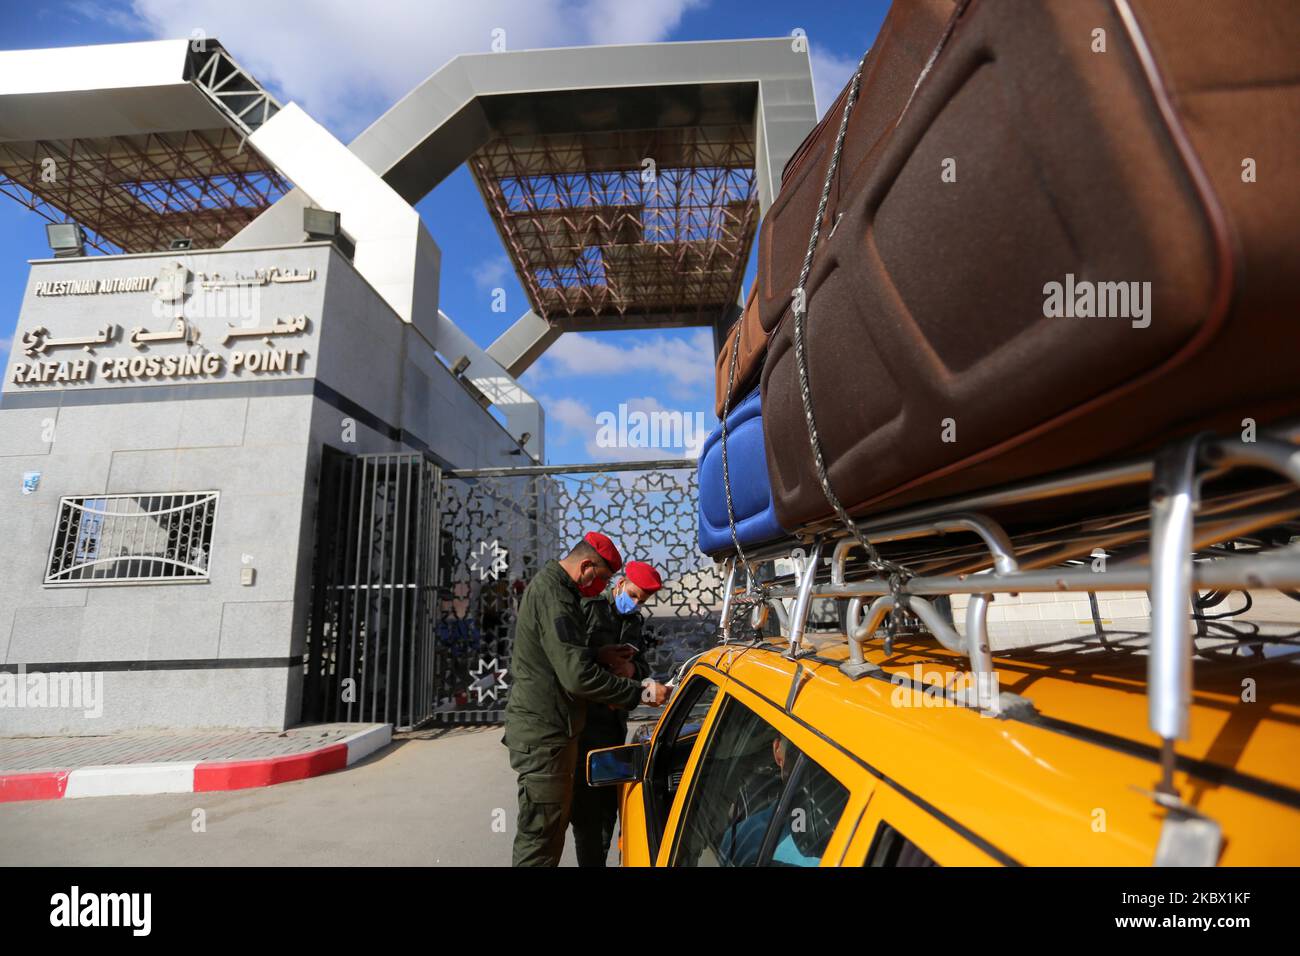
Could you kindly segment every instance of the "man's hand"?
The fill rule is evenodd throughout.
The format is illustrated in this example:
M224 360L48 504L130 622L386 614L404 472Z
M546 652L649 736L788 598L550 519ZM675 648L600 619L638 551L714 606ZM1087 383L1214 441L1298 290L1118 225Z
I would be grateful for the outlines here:
M648 678L643 683L642 702L656 707L663 706L671 694L671 688Z
M606 645L597 650L597 659L600 664L620 676L632 677L631 660L636 650L629 645ZM621 665L627 665L628 673L622 673Z

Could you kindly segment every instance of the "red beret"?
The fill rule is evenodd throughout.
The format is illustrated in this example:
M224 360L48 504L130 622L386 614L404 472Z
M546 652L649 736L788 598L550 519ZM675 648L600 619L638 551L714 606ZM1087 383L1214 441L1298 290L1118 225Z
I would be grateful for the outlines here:
M626 565L625 576L629 581L647 594L652 594L661 588L662 582L660 575L651 565L643 562L631 561Z
M583 539L593 547L609 566L612 572L618 572L622 566L622 559L618 550L610 539L602 533L592 531L586 534Z

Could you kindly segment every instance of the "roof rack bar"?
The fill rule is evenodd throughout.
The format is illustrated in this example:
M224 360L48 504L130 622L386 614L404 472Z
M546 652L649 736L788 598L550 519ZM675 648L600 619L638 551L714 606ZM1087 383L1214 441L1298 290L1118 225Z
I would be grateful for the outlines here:
M1147 590L1151 585L1151 572L1147 563L1127 563L1094 571L1089 567L1040 569L1009 574L983 573L968 575L910 577L905 587L910 595L940 595L994 593L1024 593ZM1300 589L1300 546L1293 545L1271 552L1266 556L1246 556L1193 565L1192 586L1204 590L1234 588ZM889 581L874 578L840 585L822 584L814 589L809 598L847 598L891 593ZM798 598L799 588L787 586L771 586L768 593L771 598Z
M863 660L862 644L879 628L886 613L900 606L917 614L943 646L952 651L965 654L968 649L967 642L944 618L931 602L911 594L902 596L901 602L894 594L885 594L874 600L860 621L862 597L854 598L849 607L849 622L848 633L851 662L860 664Z
M1191 697L1192 641L1189 604L1192 587L1192 540L1199 485L1197 469L1202 439L1201 435L1176 443L1157 456L1151 490L1150 598L1152 611L1151 639L1148 660L1148 694L1149 726L1162 740L1162 773L1156 792L1176 797L1173 779L1175 740L1187 740L1189 705Z
M957 653L964 653L970 658L973 694L962 695L968 705L990 716L998 716L1003 711L1003 699L993 666L987 638L986 617L990 595L979 594L972 597L967 610L967 633L964 640L931 602L917 596L903 596L904 605L918 616L943 646ZM866 660L863 645L878 630L886 615L896 607L898 599L894 594L884 594L872 601L864 617L862 613L862 597L853 597L848 609L848 636L849 659L839 666L840 671L854 680L881 670L880 666Z
M966 631L967 653L976 682L976 706L981 710L986 710L996 715L1001 711L1000 684L994 672L987 628L987 613L993 594L982 593L971 596L967 606Z
M964 640L927 600L922 598L904 599L908 608L916 613L946 648L966 654L976 681L976 707L998 712L1000 698L995 689L991 651L987 635L987 612L993 596L990 591L973 595L967 607L966 634ZM971 512L942 516L929 521L878 530L871 535L876 542L959 531L970 531L979 535L992 555L995 571L1002 575L1014 574L1018 567L1011 539L1001 525L987 516ZM849 637L850 659L846 673L853 675L865 672L862 644L879 626L885 612L894 606L894 599L887 595L874 600L863 626L852 626ZM860 544L856 538L848 537L838 541L832 556L832 585L843 585L847 553ZM861 611L861 598L854 598L849 607L849 620L855 623Z
M1213 440L1201 445L1202 459L1216 471L1225 470L1230 467L1259 467L1274 471L1300 487L1300 448L1278 439L1265 438L1252 442Z
M975 513L957 513L938 517L929 521L883 528L871 531L871 540L878 542L941 534L956 531L972 531L982 538L993 557L995 568L1001 573L1012 573L1017 567L1013 544L1005 531L994 519ZM847 553L860 545L856 538L848 537L838 542L832 555L832 584L843 584Z
M797 657L806 625L817 569L821 559L822 541L819 537L814 542L803 570L799 585L795 606L791 615L789 657Z
M849 661L841 669L855 677L859 675L866 662L863 650L863 644L869 635L878 629L886 614L894 608L895 598L893 594L884 594L874 599L871 603L864 619L862 615L862 596L857 596L851 599L847 611L847 630L849 657Z
M736 558L728 558L725 565L726 573L723 588L723 600L720 621L720 639L724 642L730 639L730 611L733 598L734 582L736 567Z

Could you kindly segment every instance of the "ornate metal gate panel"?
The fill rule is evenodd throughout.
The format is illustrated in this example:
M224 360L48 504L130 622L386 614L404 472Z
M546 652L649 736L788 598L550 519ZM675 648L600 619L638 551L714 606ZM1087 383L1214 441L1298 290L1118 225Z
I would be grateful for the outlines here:
M722 582L712 563L697 550L697 490L694 464L671 461L589 466L549 466L453 472L443 474L440 537L440 606L437 619L437 719L455 722L493 722L502 720L511 682L510 662L516 612L522 592L545 561L562 556L588 530L601 530L613 539L626 559L650 561L663 575L664 586L646 612L652 670L661 680L670 677L679 663L715 641Z
M420 454L349 455L327 447L322 462L317 514L317 539L303 709L303 720L390 722L401 730L426 722L433 712L436 665L435 652L439 469Z

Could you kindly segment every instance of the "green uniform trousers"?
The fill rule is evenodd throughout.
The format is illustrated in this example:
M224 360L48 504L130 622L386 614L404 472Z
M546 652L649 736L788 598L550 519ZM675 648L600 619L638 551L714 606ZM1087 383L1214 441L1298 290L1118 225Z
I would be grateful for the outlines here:
M510 765L518 777L518 812L512 859L512 866L559 866L572 807L574 776L578 747L577 737L564 744L537 744L509 748Z

